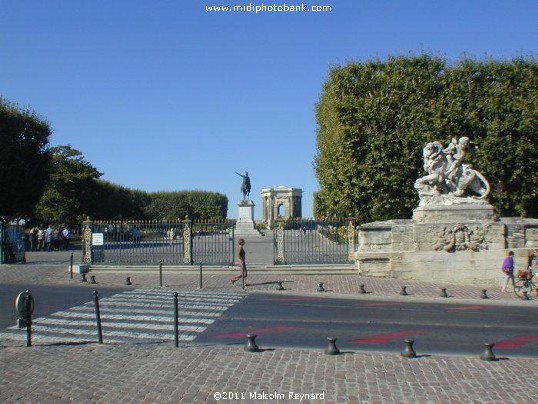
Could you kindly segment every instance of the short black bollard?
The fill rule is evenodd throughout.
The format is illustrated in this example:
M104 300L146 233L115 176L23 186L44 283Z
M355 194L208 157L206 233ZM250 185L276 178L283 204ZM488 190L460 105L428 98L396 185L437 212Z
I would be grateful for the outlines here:
M446 298L448 298L447 289L448 288L441 288L442 292L440 296Z
M485 347L484 352L480 355L480 359L484 361L494 361L497 359L496 358L492 350L494 345L495 344L489 343L485 343L484 345Z
M178 294L176 291L174 294L174 346L177 348L179 345L179 321L178 317L179 313L178 304Z
M368 292L365 289L365 284L361 284L359 290L359 294L365 294Z
M405 296L409 295L408 294L407 289L406 291L407 287L408 286L402 286L402 291L401 289L400 295Z
M74 254L72 251L70 258L70 279L73 279L73 266Z
M98 338L99 344L102 344L103 342L102 330L100 312L98 294L97 290L93 292L94 297L95 307L96 318L98 334Z
M325 350L325 354L328 355L336 355L340 354L340 350L336 347L336 342L337 338L332 338L328 337L327 339L328 341L328 345L326 349Z
M256 335L248 334L247 336L247 340L244 347L244 351L249 352L257 352L260 350L256 343L255 344Z
M83 283L88 282L86 278L86 274L84 273L82 273L81 276L80 282Z
M522 294L524 295L520 298L523 300L530 300L528 294L528 292L527 291L523 291Z
M406 344L406 348L401 352L401 356L407 358L416 358L416 353L413 348L414 340L404 340L405 344Z
M200 261L199 266L199 289L201 289L203 288L202 265L203 264L202 261Z
M29 289L26 292L26 318L27 340L27 346L31 346L32 344L31 340L32 334L32 328L31 330L32 322L32 313L34 309L34 300Z
M95 281L95 276L93 275L92 274L90 283L93 284L97 284L96 279Z
M131 278L132 277L126 277L125 285L132 285Z
M489 298L487 294L487 290L485 289L483 289L482 292L481 298L483 299L487 299Z
M325 292L324 285L323 287L324 283L322 282L320 282L318 286L318 287L317 291L320 292Z
M163 285L163 275L162 270L163 262L164 261L160 260L159 265L159 286L162 287Z
M282 284L284 282L282 281L277 281L277 285L276 290L285 290Z

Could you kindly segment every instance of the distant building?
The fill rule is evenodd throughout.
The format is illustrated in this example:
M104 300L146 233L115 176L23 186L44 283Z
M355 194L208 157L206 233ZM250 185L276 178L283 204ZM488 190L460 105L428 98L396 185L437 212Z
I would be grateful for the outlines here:
M280 187L262 189L261 196L262 196L263 222L272 227L273 222L278 219L301 218L302 216L302 189L279 186Z

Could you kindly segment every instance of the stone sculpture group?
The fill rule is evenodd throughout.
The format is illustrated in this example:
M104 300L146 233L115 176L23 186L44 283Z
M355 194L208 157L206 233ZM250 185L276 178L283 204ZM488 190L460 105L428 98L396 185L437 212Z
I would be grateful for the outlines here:
M419 194L420 200L419 206L430 205L448 205L456 203L465 203L474 202L485 199L489 194L491 187L486 178L465 161L466 156L474 146L468 137L460 137L458 141L454 138L446 148L438 141L428 143L422 150L424 169L427 175L417 179L414 185Z

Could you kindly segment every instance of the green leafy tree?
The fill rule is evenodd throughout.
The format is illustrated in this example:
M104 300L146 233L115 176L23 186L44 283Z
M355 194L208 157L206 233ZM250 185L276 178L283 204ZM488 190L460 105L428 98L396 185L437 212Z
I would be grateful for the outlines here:
M393 57L384 62L351 63L346 66L333 68L317 105L317 154L313 163L321 190L316 194L314 210L316 216L346 216L350 213L360 221L385 220L391 218L408 218L417 205L418 196L412 185L417 177L424 175L420 153L425 143L436 139L446 144L454 136L468 136L480 146L471 162L491 180L503 185L490 198L505 215L536 215L538 182L537 63L532 60L519 59L511 62L481 62L465 60L449 67L443 59L426 55L416 57Z
M32 216L34 207L44 191L47 181L50 165L50 157L47 148L51 131L49 123L31 110L22 110L5 99L0 97L0 187L1 191L0 204L0 220L10 220L16 218L27 218Z
M151 201L151 196L146 192L139 190L134 190L99 179L96 184L97 188L96 197L92 204L92 208L88 213L93 218L114 220L123 219L129 219L140 220L145 218L144 209Z
M146 218L151 220L166 219L182 219L188 216L192 219L222 219L226 218L228 200L226 196L222 194L203 191L179 191L177 192L159 192L150 194L151 201L144 209Z
M102 174L88 162L84 158L81 152L68 146L51 147L50 151L52 158L52 166L48 185L36 208L37 219L44 224L50 223L60 225L75 225L82 222L86 214L90 212L95 201L97 193L96 181Z

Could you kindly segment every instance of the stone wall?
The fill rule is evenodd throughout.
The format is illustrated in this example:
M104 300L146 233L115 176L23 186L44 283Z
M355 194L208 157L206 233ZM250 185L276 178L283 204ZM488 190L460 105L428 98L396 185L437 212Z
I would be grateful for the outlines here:
M508 250L513 250L515 254L516 269L526 268L528 259L534 248L538 248L538 219L504 218L499 220L491 213L493 208L488 204L480 208L476 206L466 207L465 206L441 208L427 212L420 208L419 214L414 216L419 219L401 220L392 220L365 224L359 227L359 241L355 258L360 275L463 284L476 284L482 286L498 286L502 278L500 266Z

